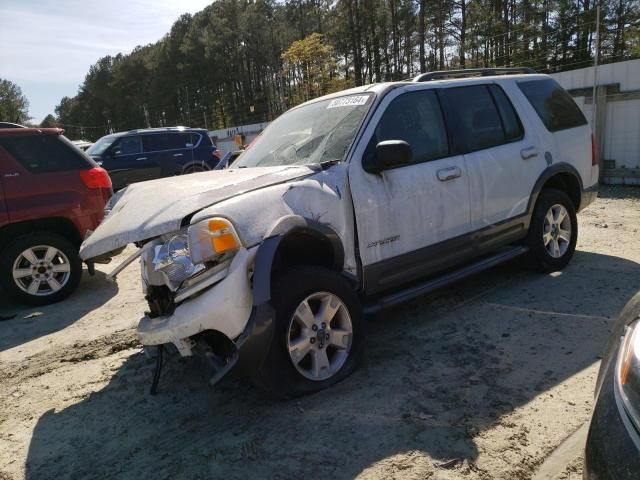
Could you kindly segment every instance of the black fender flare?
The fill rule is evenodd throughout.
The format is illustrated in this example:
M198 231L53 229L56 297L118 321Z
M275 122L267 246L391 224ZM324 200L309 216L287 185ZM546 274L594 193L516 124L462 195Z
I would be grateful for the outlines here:
M298 232L309 233L329 241L333 249L335 261L333 266L337 271L342 272L344 264L344 247L338 234L330 227L315 220L296 215L289 215L279 220L269 231L259 247L254 261L253 284L252 290L254 307L269 302L271 298L271 272L276 253L281 243L288 235Z
M560 163L554 164L546 168L539 176L532 190L527 207L527 212L530 218L532 215L539 195L545 183L552 177L557 174L566 173L575 177L579 184L581 196L584 189L582 179L578 171L572 164L564 163ZM579 210L579 206L576 209L577 212Z

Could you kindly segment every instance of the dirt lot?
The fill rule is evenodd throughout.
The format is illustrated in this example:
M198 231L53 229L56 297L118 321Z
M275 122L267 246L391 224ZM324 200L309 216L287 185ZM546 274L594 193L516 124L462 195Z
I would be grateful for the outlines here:
M599 357L616 313L640 286L640 190L606 189L598 201L580 215L580 236L574 261L562 274L542 275L523 270L516 261L458 285L387 312L371 320L364 366L352 377L333 389L286 404L270 401L247 381L225 381L213 390L205 386L200 370L187 361L172 356L163 374L158 397L148 395L154 363L142 353L132 330L146 307L139 288L137 266L129 267L115 285L106 281L103 273L85 278L77 294L62 304L32 310L2 301L0 316L16 313L15 319L0 322L0 479L93 478L280 478L331 477L336 478L531 479L547 456L589 418ZM573 449L555 478L581 479L579 454ZM37 310L43 315L24 318Z

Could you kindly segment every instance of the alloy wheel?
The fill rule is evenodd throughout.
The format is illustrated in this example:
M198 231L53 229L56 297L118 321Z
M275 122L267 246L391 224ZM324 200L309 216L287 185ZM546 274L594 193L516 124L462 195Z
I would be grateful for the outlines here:
M45 245L38 245L25 250L15 259L12 270L12 275L15 283L22 291L35 296L45 296L53 294L61 290L68 282L71 275L71 264L67 256L57 248Z
M572 229L571 218L566 208L560 204L556 204L551 206L544 218L543 231L543 240L546 251L552 258L560 258L566 253L570 246Z
M289 323L287 334L287 348L290 359L298 372L308 379L315 381L325 380L336 374L345 363L349 355L352 343L353 329L351 318L348 310L340 298L332 293L324 292L319 292L306 297L297 307Z

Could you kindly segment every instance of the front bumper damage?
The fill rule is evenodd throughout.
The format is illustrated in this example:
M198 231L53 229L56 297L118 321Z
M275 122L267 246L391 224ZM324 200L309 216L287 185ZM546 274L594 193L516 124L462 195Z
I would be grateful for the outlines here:
M166 344L173 344L182 356L200 356L211 375L209 383L213 385L224 376L242 376L254 374L262 364L267 353L273 333L274 311L269 302L254 306L252 290L249 278L249 269L255 258L257 247L249 250L240 249L232 260L225 277L217 283L176 305L166 315L154 316L148 314L140 320L137 331L139 340L145 347L160 346L152 393L154 393L162 361L161 347ZM206 339L212 333L225 339L223 351L216 351Z

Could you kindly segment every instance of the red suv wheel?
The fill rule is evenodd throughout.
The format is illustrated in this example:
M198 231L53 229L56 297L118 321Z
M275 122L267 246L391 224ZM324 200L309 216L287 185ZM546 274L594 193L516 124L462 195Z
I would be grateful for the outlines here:
M65 238L57 234L42 232L36 232L19 237L7 246L2 253L0 263L0 282L11 299L34 305L43 305L57 302L69 296L77 286L80 280L82 271L82 265L77 249Z

